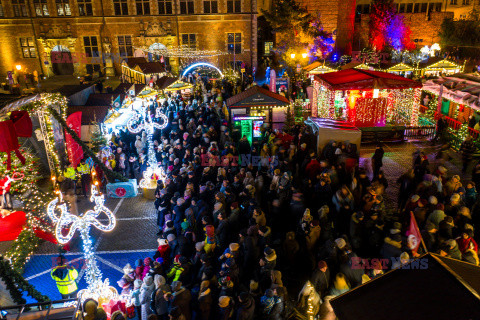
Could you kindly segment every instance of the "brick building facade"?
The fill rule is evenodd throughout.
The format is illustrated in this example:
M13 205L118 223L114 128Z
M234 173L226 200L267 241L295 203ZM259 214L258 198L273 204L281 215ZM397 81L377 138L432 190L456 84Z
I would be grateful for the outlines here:
M352 47L356 50L361 49L368 45L369 19L371 0L298 0L301 5L305 6L310 13L315 16L319 15L325 30L334 33L336 40L336 47L339 52L344 53L349 53ZM429 45L439 41L439 32L442 21L446 18L451 18L456 20L468 18L468 14L473 10L480 10L480 0L395 0L397 7L397 11L405 16L405 20L410 27L412 32L411 37L419 46Z
M225 55L204 59L220 68L226 67L234 61L238 64L244 62L247 67L256 66L257 56L257 0L14 0L10 1L0 0L0 46L1 50L0 75L4 76L19 64L26 73L36 71L47 76L54 74L71 74L80 75L104 69L110 65L102 58L111 55L116 73L120 73L122 57L133 57L138 49L153 46L164 46L168 48L178 48L184 46L199 50L221 50ZM173 71L179 71L199 58L181 59L171 57L168 61Z

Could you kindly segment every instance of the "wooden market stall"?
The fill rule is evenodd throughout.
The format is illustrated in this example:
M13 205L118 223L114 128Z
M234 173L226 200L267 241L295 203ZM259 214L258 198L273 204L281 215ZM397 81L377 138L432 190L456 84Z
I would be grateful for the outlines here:
M392 63L381 65L381 69L386 72L395 74L407 77L411 76L414 71L416 70L415 67L404 62L396 62Z
M430 59L426 62L419 63L417 72L421 76L425 76L429 77L434 76L446 76L455 74L463 72L465 66L465 62L462 64L458 64L454 62L447 59L444 59L437 57Z
M422 84L418 82L397 75L384 72L357 69L353 68L315 76L313 84L312 117L317 117L335 119L343 119L358 127L383 127L389 124L400 124L417 125L419 104Z
M232 119L233 124L238 126L241 125L245 127L244 131L248 131L246 128L251 126L252 138L254 134L253 130L259 123L254 121L262 121L262 125L264 123L274 129L279 129L283 127L286 117L286 112L290 102L286 97L272 92L258 86L252 86L252 87L226 100L226 105L229 112L229 118Z
M313 118L309 117L304 123L312 129L312 132L317 136L317 148L318 154L321 154L321 150L331 141L355 144L358 149L360 147L362 132L358 128L347 122L339 120L320 118Z

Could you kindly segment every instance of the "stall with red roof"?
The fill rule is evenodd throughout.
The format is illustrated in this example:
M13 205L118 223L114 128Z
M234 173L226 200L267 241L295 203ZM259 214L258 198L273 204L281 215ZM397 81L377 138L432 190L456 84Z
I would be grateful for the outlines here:
M313 83L312 117L339 119L346 121L357 127L383 127L387 125L396 125L401 124L415 126L418 122L418 113L422 83L397 75L384 72L356 69L346 69L341 71L315 75Z

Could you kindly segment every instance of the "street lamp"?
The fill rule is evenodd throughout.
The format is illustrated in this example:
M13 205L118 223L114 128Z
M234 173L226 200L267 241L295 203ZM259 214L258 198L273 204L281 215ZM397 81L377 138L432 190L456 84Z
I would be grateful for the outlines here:
M293 53L290 55L291 59L294 59L295 57L295 53Z
M22 68L22 66L20 65L16 65L15 68L16 66L16 70L20 71Z
M307 58L308 54L306 53L302 53L302 57L303 59Z

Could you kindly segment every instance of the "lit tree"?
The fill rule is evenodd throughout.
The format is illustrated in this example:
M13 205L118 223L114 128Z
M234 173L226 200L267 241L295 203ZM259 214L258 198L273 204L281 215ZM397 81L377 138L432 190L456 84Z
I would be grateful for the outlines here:
M323 30L319 17L315 18L307 12L306 8L302 7L294 0L280 0L274 7L273 11L262 11L267 21L277 35L277 46L275 50L284 61L289 65L295 65L299 59L298 55L308 52L312 60L318 58L325 58L333 49L334 41L331 34ZM295 54L296 58L291 59L291 54Z
M411 32L409 27L405 24L403 16L396 14L396 6L393 0L372 0L369 27L369 42L373 49L378 52L383 51L386 47L390 47L396 50L411 50L415 48L415 44L410 39Z

